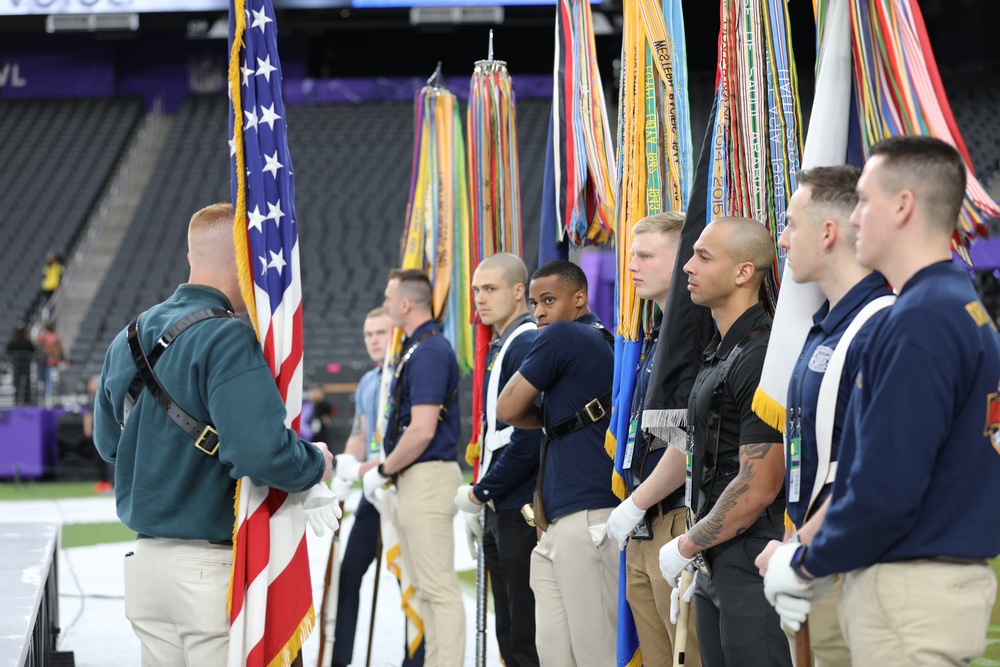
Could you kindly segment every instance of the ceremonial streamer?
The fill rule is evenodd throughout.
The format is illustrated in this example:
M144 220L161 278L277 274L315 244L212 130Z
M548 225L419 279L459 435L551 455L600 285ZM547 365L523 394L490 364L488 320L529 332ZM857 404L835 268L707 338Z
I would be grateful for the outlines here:
M606 243L613 233L612 222L614 215L614 187L612 177L614 157L601 79L597 66L591 9L588 0L560 0L555 27L555 56L553 90L552 144L554 155L554 180L557 229L559 241L566 237L576 247Z
M511 81L505 62L492 59L492 30L489 59L476 62L471 82L467 115L468 133L468 178L470 185L470 199L472 247L468 265L469 276L485 258L501 251L522 256L519 168L515 103ZM492 336L492 328L478 322L478 317L473 315L475 345L472 405L472 434L466 452L466 460L474 469L474 480L478 479L479 443L483 416L482 389L489 343ZM472 292L467 284L467 302L472 303Z
M968 245L976 235L985 235L984 216L1000 216L1000 210L973 175L971 162L944 91L919 8L914 0L814 0L818 46L816 94L804 161L807 167L846 162L849 116L850 68L853 64L855 100L862 144L866 155L873 144L889 136L918 134L934 136L954 145L964 158L967 174L966 195L951 246L969 263ZM786 352L800 348L812 323L811 315L823 300L817 289L793 284L787 294L783 291L759 385L752 408L766 423L784 431L787 387L794 361Z
M454 348L462 371L466 373L472 364L472 337L466 324L471 319L470 304L466 291L469 281L469 206L464 139L456 96L437 85L424 87L416 94L414 158L406 225L403 237L401 266L405 269L413 268L424 270L430 278L433 292L433 311L436 318L443 323L443 332Z
M1000 209L984 190L972 171L972 163L945 94L920 10L915 0L888 2L884 0L854 0L851 5L851 16L856 86L863 141L866 154L872 145L889 136L916 134L934 136L955 146L965 160L967 176L966 195L953 239L953 247L969 264L968 245L977 236L986 235L985 218L1000 216ZM822 1L815 11L827 10Z

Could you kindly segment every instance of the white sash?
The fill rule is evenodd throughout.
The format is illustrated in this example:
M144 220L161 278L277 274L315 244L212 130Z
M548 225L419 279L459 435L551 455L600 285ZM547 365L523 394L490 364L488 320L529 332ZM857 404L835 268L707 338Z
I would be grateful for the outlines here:
M837 344L831 356L822 380L817 403L816 429L818 460L818 467L807 510L807 515L824 486L835 481L837 469L837 461L831 461L833 429L843 368L849 348L856 334L875 313L891 305L896 299L895 295L886 295L869 302L855 317Z
M480 463L479 478L485 475L492 460L493 452L500 449L509 443L514 430L513 426L508 426L501 430L497 430L496 406L498 398L500 377L503 359L507 350L514 339L525 331L538 330L535 322L529 321L523 323L513 331L507 339L494 359L487 388L486 403L486 429Z

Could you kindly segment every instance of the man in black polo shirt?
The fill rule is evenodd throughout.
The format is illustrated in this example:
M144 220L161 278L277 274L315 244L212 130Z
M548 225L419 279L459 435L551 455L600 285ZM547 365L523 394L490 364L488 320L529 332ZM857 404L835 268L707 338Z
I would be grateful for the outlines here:
M536 522L544 531L532 554L530 580L535 597L536 641L539 663L547 666L604 667L615 664L617 610L618 548L606 535L607 518L618 502L609 482L614 465L603 444L609 422L614 360L608 333L588 307L586 277L579 267L563 259L542 266L531 276L529 299L540 331L520 367L505 386L499 398L496 412L498 420L521 429L545 427L547 440L543 442L535 504ZM544 391L544 410L534 402Z
M698 558L695 598L696 623L704 665L791 666L789 649L776 613L763 594L763 581L753 562L769 541L783 536L783 496L784 464L781 434L763 423L751 410L751 401L760 379L771 321L759 300L760 285L774 261L773 243L765 227L751 218L720 218L708 226L694 245L694 256L685 266L691 298L696 303L710 308L719 331L705 351L703 368L695 380L688 406L687 478L685 492L691 526L686 534L673 539L660 551L660 565L664 578L676 587L681 571Z

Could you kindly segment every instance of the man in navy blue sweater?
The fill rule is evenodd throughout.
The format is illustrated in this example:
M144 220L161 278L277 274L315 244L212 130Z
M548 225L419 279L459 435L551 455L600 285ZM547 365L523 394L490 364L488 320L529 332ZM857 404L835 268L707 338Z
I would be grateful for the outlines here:
M829 511L810 546L785 544L771 558L765 582L768 598L784 606L786 619L798 600L800 620L836 573L846 573L838 613L854 666L967 665L984 652L986 631L996 594L996 579L986 560L1000 553L1000 348L995 325L980 302L965 270L952 263L950 244L965 193L966 169L956 149L930 137L895 137L875 145L857 186L859 201L850 222L859 229L856 248L858 263L882 272L898 292L899 299L873 331L854 381Z
M480 530L479 515L486 503L483 548L495 603L497 640L505 665L512 667L539 666L535 643L535 625L534 598L529 581L531 554L537 542L535 529L526 523L520 509L531 502L537 476L542 432L537 429L524 430L507 425L497 419L496 408L499 391L520 367L537 335L537 327L527 310L526 295L528 276L524 262L513 254L499 253L486 258L476 269L472 282L475 305L482 321L493 329L494 338L490 345L483 385L484 424L479 476L476 486L464 485L459 488L455 503L464 513L473 530Z

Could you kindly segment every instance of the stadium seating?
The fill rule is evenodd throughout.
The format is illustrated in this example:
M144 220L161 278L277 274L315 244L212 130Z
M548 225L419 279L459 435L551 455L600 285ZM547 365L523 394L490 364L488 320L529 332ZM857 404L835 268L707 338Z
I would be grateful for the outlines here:
M288 107L286 111L296 182L296 214L299 227L303 285L303 311L306 382L355 381L369 365L359 330L366 311L380 304L387 270L397 264L408 195L413 145L413 107L403 103ZM80 386L88 376L99 372L108 343L137 313L169 295L186 278L185 231L190 214L205 204L230 199L225 98L189 98L182 104L146 192L118 256L101 287L70 354L71 366L64 375L70 388ZM538 221L549 107L548 101L525 101L518 105L526 261L533 269L537 256ZM343 371L334 378L326 373L328 364L338 364Z
M141 112L141 102L131 99L81 99L77 100L0 100L0 135L3 139L3 157L0 161L0 209L3 213L3 222L0 226L0 246L3 250L4 285L0 307L0 332L9 337L17 320L27 319L40 294L40 279L47 252L67 254L111 175Z

